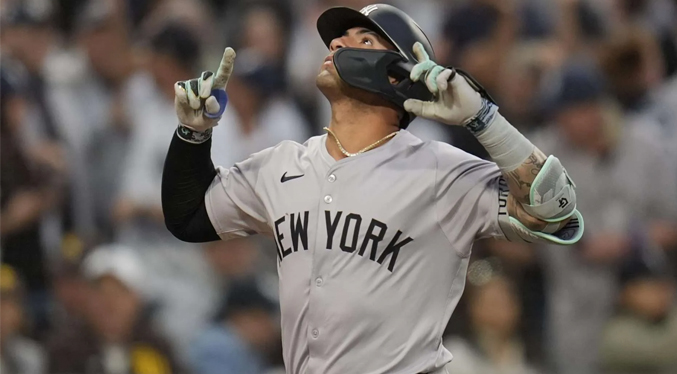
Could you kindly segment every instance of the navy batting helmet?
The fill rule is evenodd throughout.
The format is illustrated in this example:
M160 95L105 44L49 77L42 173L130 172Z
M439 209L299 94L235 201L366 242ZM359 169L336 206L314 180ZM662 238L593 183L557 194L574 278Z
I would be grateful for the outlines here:
M420 42L431 59L435 59L433 48L428 38L414 20L398 8L385 4L374 4L365 7L359 11L344 7L335 7L327 10L318 18L317 25L320 36L328 47L333 39L343 36L348 29L356 27L363 27L375 32L396 47L398 51L342 48L335 52L333 59L340 78L349 85L377 94L401 108L404 114L400 122L400 128L406 128L415 117L413 114L404 111L404 101L411 98L427 101L431 100L433 96L423 82L412 82L408 76L416 62L413 50L414 43ZM397 83L391 84L389 77L395 78Z

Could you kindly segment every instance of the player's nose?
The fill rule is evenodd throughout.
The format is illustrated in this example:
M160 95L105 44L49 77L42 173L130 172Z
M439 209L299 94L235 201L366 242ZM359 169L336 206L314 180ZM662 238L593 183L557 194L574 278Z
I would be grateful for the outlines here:
M343 39L343 37L339 37L332 40L331 44L330 42L329 50L333 52L341 48L342 48L346 47L345 42Z

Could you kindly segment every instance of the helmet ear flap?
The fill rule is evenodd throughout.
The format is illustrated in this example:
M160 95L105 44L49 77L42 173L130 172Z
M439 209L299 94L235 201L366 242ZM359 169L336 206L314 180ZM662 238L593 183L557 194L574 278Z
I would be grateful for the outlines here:
M341 48L333 55L334 63L340 78L350 86L358 88L377 94L401 108L404 113L400 122L400 128L406 128L414 117L404 110L404 101L412 98L425 101L432 100L432 95L423 82L412 82L409 76L414 63L407 61L405 57L398 52L387 50L374 50L351 48ZM390 77L394 77L398 82L392 83Z
M394 87L389 78L389 67L396 62L404 59L398 52L386 50L369 50L353 48L341 48L335 53L333 58L339 77L349 85L358 88L374 93L382 95L391 101L395 100L397 95ZM401 105L399 102L394 103Z

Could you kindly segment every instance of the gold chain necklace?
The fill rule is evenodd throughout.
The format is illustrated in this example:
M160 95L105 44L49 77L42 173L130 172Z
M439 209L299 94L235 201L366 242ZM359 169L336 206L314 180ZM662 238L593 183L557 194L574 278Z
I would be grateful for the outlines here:
M370 150L374 148L383 142L395 136L399 131L392 132L379 140L364 148L355 153L351 153L346 151L333 131L327 127L323 129L333 136L339 149L345 156L349 157L353 157Z

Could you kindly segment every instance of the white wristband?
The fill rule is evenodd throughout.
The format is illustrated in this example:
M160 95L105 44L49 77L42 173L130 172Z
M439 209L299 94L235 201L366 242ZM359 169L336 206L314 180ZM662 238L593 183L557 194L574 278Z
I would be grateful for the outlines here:
M528 157L533 153L535 146L523 135L508 122L498 111L496 106L485 99L484 100L482 109L479 114L469 121L466 126L475 136L487 151L493 160L503 172L509 172L514 170L521 166Z

